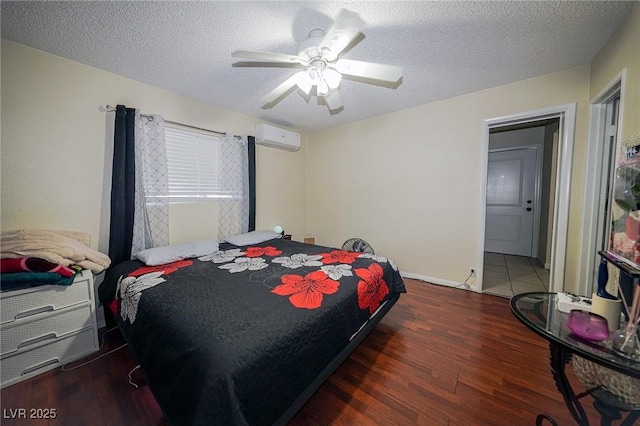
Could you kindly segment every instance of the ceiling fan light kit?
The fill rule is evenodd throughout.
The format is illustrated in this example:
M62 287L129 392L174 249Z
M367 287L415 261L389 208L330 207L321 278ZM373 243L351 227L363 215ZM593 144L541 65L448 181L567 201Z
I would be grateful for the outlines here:
M339 58L343 52L355 39L365 24L357 14L344 9L327 32L320 29L315 29L310 32L308 38L299 45L297 56L277 53L238 50L232 53L232 57L290 64L303 69L290 77L262 98L266 108L272 107L297 87L307 96L312 95L315 87L315 96L323 98L329 110L333 112L342 109L343 105L339 90L343 76L350 76L390 83L398 83L402 77L402 68L398 66Z
M307 70L296 73L296 84L306 95L310 95L312 87L316 87L316 92L318 96L324 96L328 95L330 90L334 90L338 89L343 75L334 70L327 67L325 62L321 60L316 60L311 62Z

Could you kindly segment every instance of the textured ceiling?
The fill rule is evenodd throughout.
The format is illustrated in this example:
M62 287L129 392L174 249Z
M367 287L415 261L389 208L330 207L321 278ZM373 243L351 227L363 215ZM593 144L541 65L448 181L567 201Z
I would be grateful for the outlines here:
M2 38L16 42L123 76L300 131L321 129L553 72L590 62L633 7L633 2L590 1L562 2L430 2L353 2L227 1L179 2L105 1L64 2L2 1ZM357 12L365 22L364 37L344 54L345 58L399 65L404 69L403 79L396 89L344 79L340 88L345 110L333 115L314 97L306 99L296 91L270 109L264 109L260 99L296 71L277 67L261 68L232 65L239 60L231 58L231 52L240 49L296 54L298 44L315 28L327 29L342 8Z

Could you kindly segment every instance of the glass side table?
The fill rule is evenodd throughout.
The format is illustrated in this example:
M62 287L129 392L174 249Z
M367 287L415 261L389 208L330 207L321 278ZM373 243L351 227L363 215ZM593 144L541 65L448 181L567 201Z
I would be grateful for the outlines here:
M620 426L633 426L640 417L640 406L623 400L602 386L596 386L577 396L565 374L565 366L575 355L628 377L640 380L640 363L619 356L611 348L610 339L596 343L583 340L571 334L566 324L568 315L556 309L556 293L525 293L514 296L510 301L511 309L515 317L532 331L549 341L551 373L563 397L568 409L578 424L588 426L589 421L579 399L590 394L594 399L594 406L601 416L601 425L610 425L613 420L621 419L625 412L626 416ZM536 420L536 425L541 426L544 420L548 420L552 425L556 425L555 421L547 415L541 413Z

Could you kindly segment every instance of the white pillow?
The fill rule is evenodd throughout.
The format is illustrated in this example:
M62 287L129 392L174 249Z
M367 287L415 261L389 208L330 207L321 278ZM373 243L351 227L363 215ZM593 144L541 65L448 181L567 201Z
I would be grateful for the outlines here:
M146 249L139 252L134 256L147 265L152 266L160 265L173 262L182 259L202 256L213 253L219 250L219 246L217 242L213 240L203 240L186 243Z
M237 246L244 246L249 245L256 244L273 239L281 238L283 234L276 233L272 231L253 231L249 232L232 236L226 238L226 242L230 243Z

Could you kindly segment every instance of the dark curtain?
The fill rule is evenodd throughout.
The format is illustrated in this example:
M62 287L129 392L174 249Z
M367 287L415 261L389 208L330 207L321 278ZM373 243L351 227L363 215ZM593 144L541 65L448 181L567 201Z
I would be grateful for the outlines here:
M113 266L123 261L131 259L131 250L133 234L135 195L135 152L134 137L135 109L126 107L119 104L116 108L112 174L110 234L109 239L109 255Z
M255 149L255 137L251 136L248 136L248 165L249 187L249 224L248 231L255 231L256 209L256 172Z

